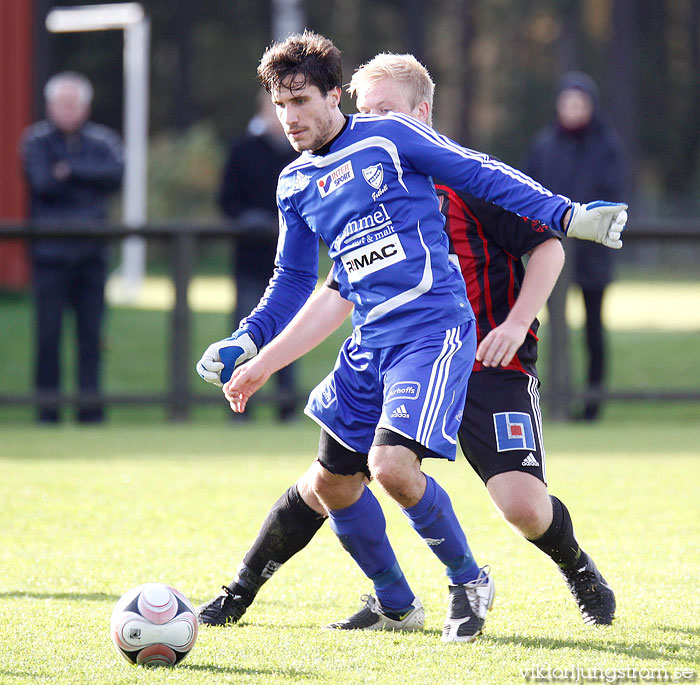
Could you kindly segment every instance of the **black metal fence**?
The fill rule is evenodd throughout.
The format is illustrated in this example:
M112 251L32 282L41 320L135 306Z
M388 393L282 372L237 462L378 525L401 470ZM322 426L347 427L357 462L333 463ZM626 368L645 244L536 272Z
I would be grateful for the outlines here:
M237 240L256 236L249 226L232 221L225 223L183 223L151 224L138 228L112 224L99 226L74 225L57 228L25 223L0 223L0 239L22 238L95 236L115 240L134 236L165 241L169 247L175 296L168 331L168 384L165 392L136 394L112 393L98 397L77 393L48 397L45 393L13 394L0 394L0 405L38 405L53 401L59 404L86 406L98 402L105 404L158 405L167 407L169 419L177 421L187 419L193 405L222 401L218 395L193 393L190 387L192 318L187 295L199 244L202 239ZM700 402L700 389L681 390L664 388L634 389L604 389L594 392L573 389L570 374L571 365L568 327L565 316L567 280L565 273L549 299L549 320L550 352L547 360L549 375L544 397L551 419L568 419L572 404L590 399L663 402L668 401ZM624 235L626 245L654 242L700 245L700 221L677 221L672 223L634 223ZM276 402L287 398L261 395L260 401Z

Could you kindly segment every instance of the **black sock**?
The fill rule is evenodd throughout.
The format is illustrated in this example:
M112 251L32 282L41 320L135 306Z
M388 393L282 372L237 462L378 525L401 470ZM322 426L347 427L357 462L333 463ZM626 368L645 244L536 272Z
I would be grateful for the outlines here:
M577 567L585 563L586 555L581 549L575 537L572 522L567 508L557 497L550 496L553 509L553 519L551 525L541 537L530 541L553 560L560 568L567 570Z
M304 502L295 484L286 491L273 506L264 521L254 543L245 556L237 576L228 586L235 594L240 595L246 605L250 605L261 586L270 578L277 569L308 544L325 521L326 517L314 511Z

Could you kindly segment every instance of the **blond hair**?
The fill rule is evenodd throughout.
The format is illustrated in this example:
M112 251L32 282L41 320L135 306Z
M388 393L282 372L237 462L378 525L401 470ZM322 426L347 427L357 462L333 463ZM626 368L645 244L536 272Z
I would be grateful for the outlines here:
M422 102L428 102L428 124L432 126L432 118L433 98L435 85L427 69L411 54L380 53L355 71L347 89L349 94L356 96L359 89L364 85L371 85L385 79L391 79L402 85L405 89L408 101L412 108L416 107Z

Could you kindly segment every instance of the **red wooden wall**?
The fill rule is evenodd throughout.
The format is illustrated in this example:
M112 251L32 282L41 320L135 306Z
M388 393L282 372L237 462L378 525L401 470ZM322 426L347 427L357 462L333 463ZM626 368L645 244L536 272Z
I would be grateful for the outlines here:
M33 0L0 0L0 221L21 221L26 215L26 190L17 153L18 142L22 131L31 121L33 84L32 74ZM23 241L0 241L0 289L21 289L28 281L28 266Z

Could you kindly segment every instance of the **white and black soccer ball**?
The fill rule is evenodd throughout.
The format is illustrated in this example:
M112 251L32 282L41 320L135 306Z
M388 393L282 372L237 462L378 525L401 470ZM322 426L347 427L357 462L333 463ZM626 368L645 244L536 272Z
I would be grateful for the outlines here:
M198 625L196 613L192 605L184 595L174 588L161 583L147 583L131 590L122 596L113 610L111 621L111 637L119 653L130 663L147 666L172 666L180 662L193 649L198 633Z

